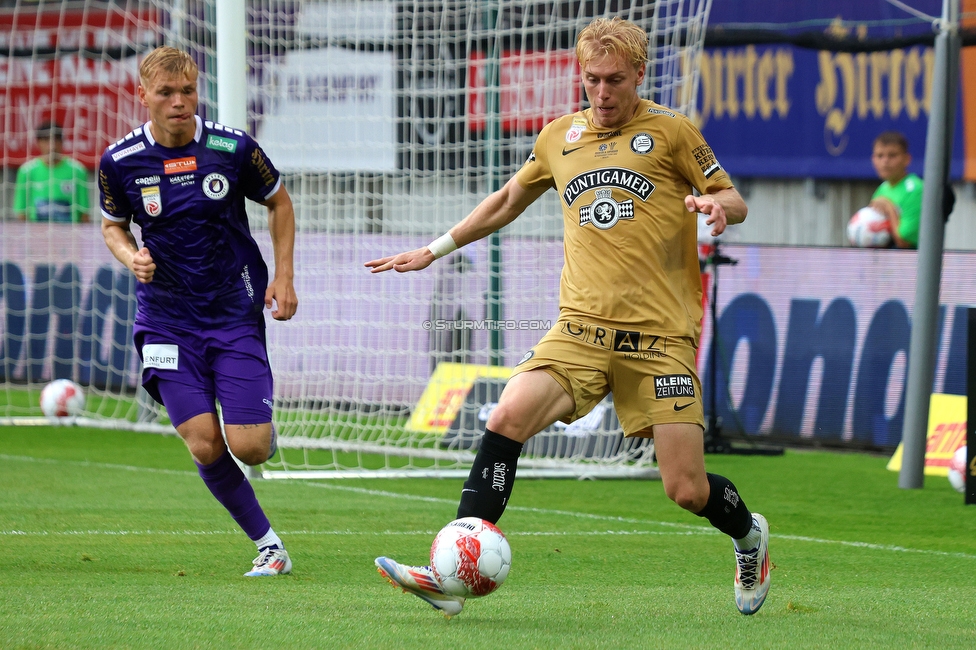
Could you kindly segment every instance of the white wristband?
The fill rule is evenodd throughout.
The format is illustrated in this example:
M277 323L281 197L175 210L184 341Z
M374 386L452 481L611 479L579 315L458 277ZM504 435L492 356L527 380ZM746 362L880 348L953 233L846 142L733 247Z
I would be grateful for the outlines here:
M450 233L446 233L429 244L428 248L436 260L456 250L457 246L456 243Z

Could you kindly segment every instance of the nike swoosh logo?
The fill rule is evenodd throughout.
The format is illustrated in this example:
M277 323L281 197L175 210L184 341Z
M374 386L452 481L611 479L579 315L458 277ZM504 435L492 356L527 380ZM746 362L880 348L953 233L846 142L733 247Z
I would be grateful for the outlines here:
M463 490L462 488L462 493L467 492L472 492L477 493L477 490L465 488Z
M673 407L674 411L681 411L693 405L695 403L694 402L679 406L676 402Z
M564 147L562 151L562 155L565 156L571 153L583 148L582 146L571 149L568 150Z

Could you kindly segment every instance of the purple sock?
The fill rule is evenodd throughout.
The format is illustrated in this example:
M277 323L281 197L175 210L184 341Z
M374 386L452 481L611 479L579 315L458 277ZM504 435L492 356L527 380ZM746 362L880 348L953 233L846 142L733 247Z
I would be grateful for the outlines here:
M201 465L197 463L199 474L216 499L224 506L250 539L257 540L263 537L270 529L270 524L261 507L251 486L229 452L226 449L222 456L211 465Z

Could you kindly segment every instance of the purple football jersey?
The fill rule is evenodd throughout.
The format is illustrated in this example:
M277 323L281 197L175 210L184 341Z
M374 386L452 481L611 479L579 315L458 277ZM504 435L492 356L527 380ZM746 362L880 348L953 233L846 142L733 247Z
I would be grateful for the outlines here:
M245 197L260 202L275 194L281 183L278 172L256 142L244 132L197 118L196 134L190 143L180 148L167 148L154 141L148 123L107 148L100 160L98 178L101 212L106 219L122 223L131 219L140 226L143 244L150 252L156 267L152 283L135 285L138 307L137 319L180 326L207 329L261 319L268 278L268 269L250 232L245 210Z

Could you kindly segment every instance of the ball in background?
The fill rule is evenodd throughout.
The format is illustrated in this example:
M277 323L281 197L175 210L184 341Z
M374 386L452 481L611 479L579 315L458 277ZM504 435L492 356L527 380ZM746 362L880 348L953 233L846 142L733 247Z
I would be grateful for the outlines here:
M62 417L77 416L81 414L85 407L86 399L82 387L69 379L57 379L47 384L42 390L40 397L40 405L45 417Z
M892 240L889 221L883 213L871 207L864 207L857 211L850 219L847 228L848 239L852 246L871 248L881 248L888 247Z
M967 446L963 445L957 449L950 461L948 473L948 479L953 488L957 491L961 493L965 492L966 486L966 478L967 474L966 470L967 450Z
M450 522L435 536L430 555L431 567L435 576L446 593L464 598L485 596L496 590L508 576L512 558L510 546L502 531L490 522L474 517L467 517Z

